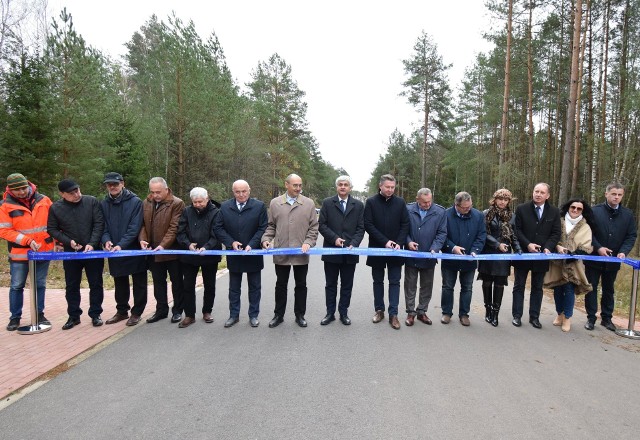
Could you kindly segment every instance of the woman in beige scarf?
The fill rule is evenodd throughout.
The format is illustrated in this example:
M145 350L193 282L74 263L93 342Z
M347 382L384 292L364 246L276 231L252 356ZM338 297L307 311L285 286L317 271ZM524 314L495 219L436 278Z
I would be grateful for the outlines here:
M585 268L582 260L570 259L564 260L553 260L545 277L545 288L554 288L554 297L557 315L553 323L554 326L561 326L563 332L568 332L571 326L571 322L575 301L575 296L585 294L593 289L585 274ZM592 230L591 225L592 211L587 202L581 198L572 198L561 207L562 224L562 236L556 247L557 253L572 254L590 254L592 250Z

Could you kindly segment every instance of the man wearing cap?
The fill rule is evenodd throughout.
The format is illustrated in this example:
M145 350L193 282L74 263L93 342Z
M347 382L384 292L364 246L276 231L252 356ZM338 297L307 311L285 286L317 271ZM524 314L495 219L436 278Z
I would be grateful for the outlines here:
M142 200L126 188L122 174L111 172L106 174L103 182L107 189L107 194L101 202L101 206L105 223L105 227L102 237L102 243L105 250L112 252L117 252L123 250L140 250L140 245L137 238L143 223ZM126 319L126 326L132 326L138 324L147 302L147 277L146 262L143 256L109 258L109 272L114 277L116 312L105 324L113 324ZM132 279L133 291L133 308L129 306L130 289L129 275ZM132 310L129 318L129 309Z
M180 218L185 207L184 201L173 195L164 178L160 177L155 177L149 180L149 189L150 193L143 203L143 225L138 238L142 249L158 250L179 249L176 239ZM181 265L177 255L157 255L149 258L149 267L153 277L154 294L156 301L156 312L146 321L151 324L167 317L169 312L167 290L167 273L170 278L172 286L173 304L171 322L176 323L181 322L183 309L183 283Z
M65 179L57 183L61 199L52 204L49 213L47 227L48 234L62 244L65 252L82 252L87 253L99 248L104 226L104 220L99 201L93 196L82 195L78 184L70 179ZM94 327L103 325L101 317L104 293L102 277L105 259L99 258L90 259L75 259L63 260L63 266L65 274L67 309L69 317L61 329L68 330L81 323L80 318L83 311L80 307L80 286L83 268L89 284L89 298L90 306L88 312Z
M19 327L22 313L24 287L28 274L27 251L44 252L53 250L54 244L53 240L46 231L48 213L52 202L49 198L37 192L36 186L25 178L22 174L15 173L8 176L6 188L3 199L0 203L0 237L8 241L10 276L9 302L11 315L7 330L12 332ZM50 324L44 315L46 280L50 261L35 261L36 271L38 321L43 324Z

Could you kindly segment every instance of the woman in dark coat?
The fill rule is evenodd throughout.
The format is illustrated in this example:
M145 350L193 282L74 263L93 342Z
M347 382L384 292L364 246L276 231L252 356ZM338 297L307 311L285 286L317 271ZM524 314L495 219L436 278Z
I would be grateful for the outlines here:
M521 253L521 248L514 231L514 215L509 205L513 198L510 191L504 188L496 191L489 202L490 207L484 211L487 234L485 245L482 254ZM498 326L498 316L501 305L504 289L508 283L507 279L510 274L510 260L481 260L478 267L478 278L483 281L482 286L486 313L485 321L496 327Z

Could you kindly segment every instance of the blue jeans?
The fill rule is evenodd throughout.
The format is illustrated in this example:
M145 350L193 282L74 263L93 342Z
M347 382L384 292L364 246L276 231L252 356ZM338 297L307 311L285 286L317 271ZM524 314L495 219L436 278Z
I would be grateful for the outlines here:
M459 272L461 288L460 292L459 311L458 317L469 316L472 294L472 288L475 271L475 269L468 271L460 271L456 269L450 269L443 266L441 270L443 283L442 289L441 302L442 314L451 316L453 315L454 295L454 289Z
M398 312L398 308L400 288L400 282L402 270L402 265L389 265L387 268L387 275L389 283L389 287L388 298L389 302L388 313L391 316L397 316ZM375 311L385 311L384 296L384 281L385 269L384 265L379 267L372 267L374 302Z
M261 271L254 271L252 272L246 272L247 276L249 305L248 312L249 318L257 318L259 314L259 308L261 297ZM229 301L230 317L235 318L239 317L241 305L241 285L243 272L229 272Z
M25 285L29 270L28 262L20 262L10 261L10 274L11 278L10 282L9 297L10 309L11 315L10 319L21 318L23 305L23 294ZM39 313L43 313L45 302L46 280L50 261L35 261L36 270L37 300L37 309Z
M566 284L559 286L554 287L554 297L556 309L558 315L564 313L565 318L572 318L575 301L575 288L574 284L570 283L566 283Z

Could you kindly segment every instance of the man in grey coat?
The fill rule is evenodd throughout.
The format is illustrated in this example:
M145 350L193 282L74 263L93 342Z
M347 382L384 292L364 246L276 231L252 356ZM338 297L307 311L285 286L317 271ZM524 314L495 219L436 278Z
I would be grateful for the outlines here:
M300 248L305 255L278 255L273 257L277 279L275 289L275 304L274 317L269 323L270 328L276 327L282 322L286 310L287 296L287 287L290 271L293 266L295 285L294 293L295 297L294 307L295 321L301 327L306 327L307 323L304 317L306 310L307 289L306 280L308 269L309 256L305 253L316 244L318 232L318 220L314 202L301 194L302 188L302 178L295 174L290 174L285 180L286 193L271 200L269 208L267 228L261 239L262 247L266 249L275 248Z
M446 242L447 234L447 222L444 207L433 203L432 191L428 188L421 188L417 193L416 202L407 206L409 217L410 227L406 246L408 250L436 253L440 252ZM405 324L412 327L416 318L423 323L431 325L432 321L426 314L432 295L434 272L437 260L433 258L407 258L405 265L405 274L404 287L407 317ZM418 276L420 280L418 307L415 307Z

